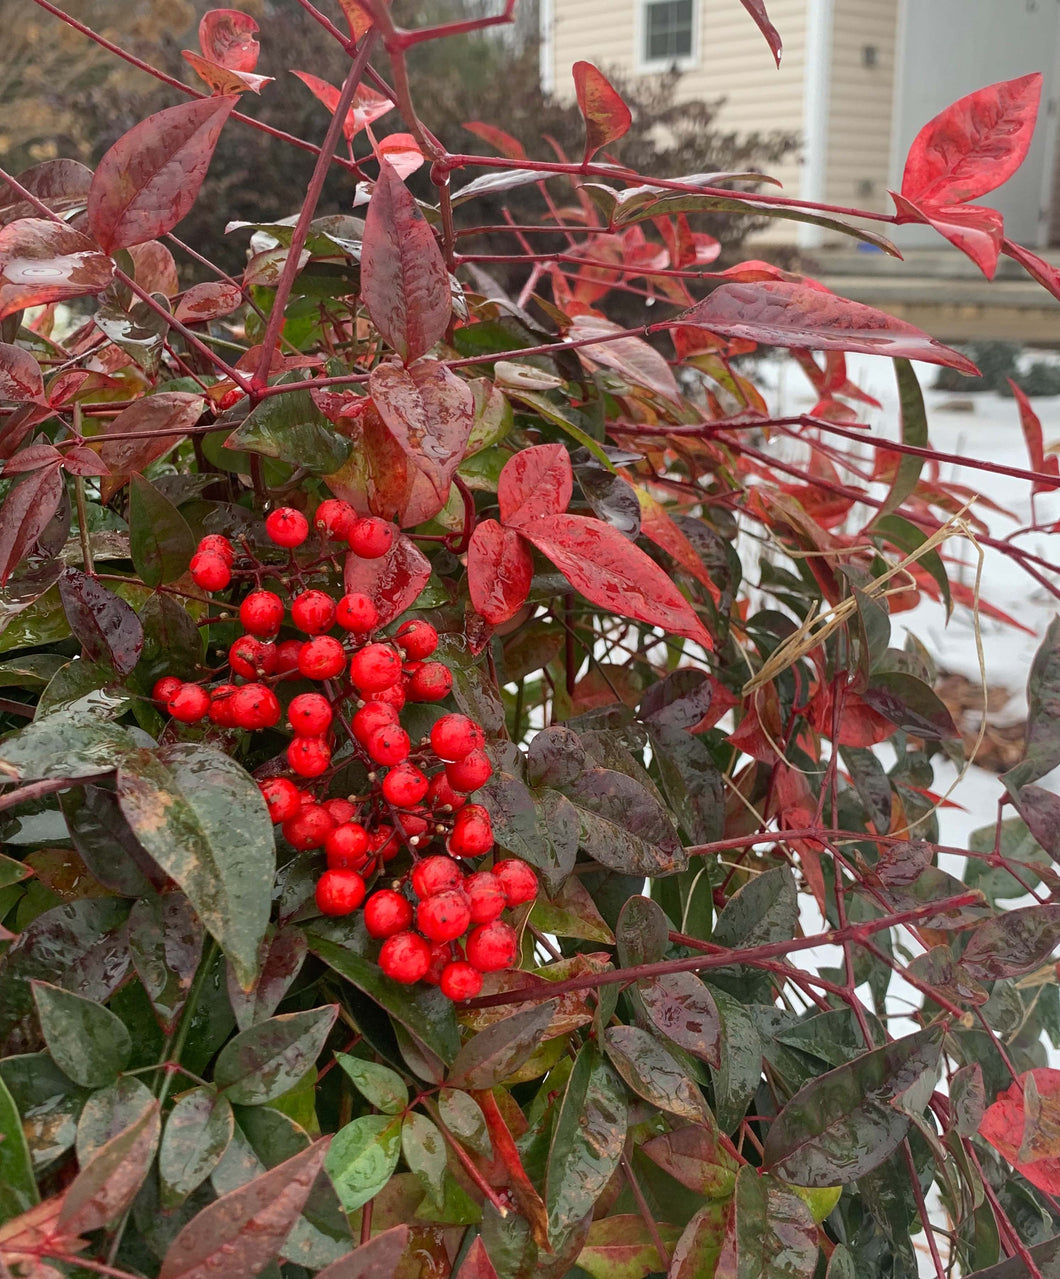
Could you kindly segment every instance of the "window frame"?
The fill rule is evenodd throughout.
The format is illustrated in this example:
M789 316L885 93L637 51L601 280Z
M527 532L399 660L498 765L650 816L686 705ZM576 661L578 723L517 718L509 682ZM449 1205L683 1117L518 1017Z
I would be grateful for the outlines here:
M647 21L649 9L655 4L668 2L668 0L636 0L635 25L635 69L638 74L663 74L675 67L682 72L692 69L699 65L700 31L700 0L691 0L692 12L692 50L690 54L671 58L651 59L647 57Z

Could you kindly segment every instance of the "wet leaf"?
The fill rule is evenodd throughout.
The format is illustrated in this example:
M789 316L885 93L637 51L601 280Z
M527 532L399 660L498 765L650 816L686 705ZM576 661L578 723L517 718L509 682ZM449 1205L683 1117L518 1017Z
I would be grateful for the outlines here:
M669 922L659 904L646 896L635 895L627 900L620 912L615 932L620 967L628 967L657 962L663 958L669 945Z
M294 390L271 396L258 404L238 428L225 439L224 448L236 451L247 451L278 459L294 466L302 466L319 475L339 470L349 455L349 444L333 427L316 406L309 392L305 390Z
M93 235L107 253L154 239L170 231L190 211L209 166L222 127L239 99L234 95L189 100L153 114L123 135L104 155L96 169L88 195L88 223Z
M164 1030L170 1034L184 1005L202 955L203 929L183 893L169 893L163 896L144 897L134 903L129 920L129 951L132 962Z
M1048 1068L1038 1068L1024 1073L986 1109L979 1125L979 1133L1031 1183L1049 1194L1055 1194L1060 1187L1060 1131L1057 1124L1060 1117L1060 1071Z
M1014 909L980 923L973 929L960 961L965 972L977 980L985 981L1025 974L1046 961L1060 941L1060 905L1037 905Z
M277 1098L294 1086L314 1064L337 1017L338 1005L329 1005L320 1008L276 1016L242 1031L226 1044L219 1055L213 1073L214 1081L232 1103L246 1106L261 1105Z
M502 469L497 488L497 496L502 524L514 527L536 518L563 513L569 504L573 491L573 469L567 449L560 443L535 445L521 449L510 457Z
M6 585L12 573L20 566L59 508L64 492L64 480L57 462L31 472L9 490L0 509L0 586Z
M179 1097L166 1121L159 1152L159 1172L162 1204L167 1210L183 1202L211 1173L226 1151L234 1131L234 1116L228 1098L210 1088L197 1087Z
M467 579L470 598L475 611L491 625L498 626L514 617L525 604L533 579L533 560L526 542L517 531L503 527L494 520L486 519L477 523L470 540L467 563Z
M476 793L475 799L489 811L495 839L499 848L527 862L541 872L547 888L554 891L567 877L573 868L577 853L577 820L573 807L565 797L551 791L533 792L517 777L498 769Z
M83 1168L103 1145L136 1122L154 1106L155 1099L149 1088L138 1078L122 1075L110 1086L94 1091L86 1100L77 1123L76 1148L78 1162Z
M1001 777L1014 800L1023 786L1038 781L1060 763L1060 618L1053 618L1033 661L1027 685L1028 711L1025 748L1022 760Z
M638 708L640 718L660 728L690 731L702 720L709 710L712 702L712 686L705 672L691 668L679 668L669 674L662 680L653 683L646 689Z
M65 613L75 636L80 640L87 660L111 666L120 675L128 674L136 665L143 647L143 627L131 606L88 574L74 568L66 568L59 579L59 589Z
M960 1068L951 1079L949 1092L952 1125L961 1136L972 1137L979 1129L985 1109L985 1093L982 1066L977 1062Z
M335 1058L356 1087L372 1106L386 1114L392 1115L403 1113L408 1105L408 1090L400 1075L386 1066L338 1052Z
M379 1234L347 1256L333 1263L318 1273L317 1279L390 1279L397 1275L399 1262L405 1254L410 1235L409 1225L401 1224Z
M643 1218L638 1214L622 1214L592 1221L584 1248L578 1256L578 1267L593 1279L642 1279L650 1273L657 1272L662 1264L653 1239ZM657 1229L665 1247L672 1249L680 1234L679 1228L663 1223L657 1223Z
M407 1165L421 1183L430 1198L440 1205L444 1199L444 1181L447 1165L447 1148L445 1140L437 1126L424 1116L411 1111L404 1115L401 1131L402 1152Z
M146 897L152 892L152 879L157 879L156 887L161 885L162 875L133 834L122 814L113 791L89 784L63 792L60 797L60 805L74 846L94 877L100 884L125 897Z
M889 1103L914 1085L927 1071L936 1071L944 1032L933 1026L871 1051L807 1083L788 1101L770 1128L764 1148L763 1166L793 1184L818 1188L851 1183L883 1163L905 1138L910 1116Z
M577 811L580 845L592 858L608 868L630 874L667 874L685 868L687 856L665 810L648 790L626 774L604 768L593 768L584 771L563 789Z
M732 1208L729 1204L710 1203L696 1213L690 1220L673 1251L671 1268L667 1279L697 1279L702 1275L712 1275L719 1272L727 1276L733 1274L735 1268L731 1263L735 1259L727 1252L725 1259L731 1264L723 1270L720 1259L724 1246L729 1242L732 1225Z
M958 736L958 731L947 708L929 686L911 675L896 671L883 671L873 675L867 688L862 691L861 698L871 708L888 718L902 730L929 740L942 740Z
M258 23L248 14L234 9L211 9L204 14L199 23L198 36L202 53L221 66L240 72L253 72L260 52L260 47L255 37L258 30Z
M244 1030L272 1015L300 971L308 949L304 934L298 929L290 927L273 930L271 926L263 943L258 976L250 992L244 992L239 985L233 969L229 968L227 985L229 1001L233 1009L240 1030Z
M492 1157L492 1146L485 1117L477 1102L468 1093L443 1086L438 1093L438 1107L441 1120L453 1135L457 1137L464 1146L487 1159Z
M633 1091L656 1107L692 1120L703 1118L705 1104L702 1095L689 1079L681 1065L663 1045L650 1033L635 1026L610 1026L605 1032L605 1048L608 1056L618 1072Z
M790 1187L774 1177L762 1174L756 1169L744 1165L737 1175L734 1205L737 1279L812 1279L818 1259L817 1227L805 1202Z
M672 371L663 355L641 338L635 336L615 337L623 331L619 324L593 315L576 317L568 332L569 340L578 341L600 336L600 342L578 348L577 354L590 369L600 366L612 371L632 387L644 388L673 403L680 402L680 392ZM618 479L619 485L626 485L624 508L629 519L635 510L638 527L640 520L640 505L635 492L625 481Z
M628 107L604 75L591 63L579 60L572 68L578 105L586 124L586 139L584 162L588 163L596 152L625 135L631 127L632 116Z
M709 990L695 974L690 972L677 972L640 980L638 984L639 996L651 1021L666 1037L714 1066L718 1066L720 1059L720 1020L716 1004Z
M116 1015L101 1004L38 979L31 984L44 1039L56 1064L76 1083L86 1087L97 1088L112 1084L128 1063L133 1048L128 1029Z
M249 989L256 975L260 946L268 923L274 874L275 848L272 825L258 787L240 766L220 751L203 745L181 744L127 754L118 771L117 788L122 811L140 841L166 873L180 885L201 920L234 965L240 983Z
M427 585L431 574L431 563L408 537L399 534L387 554L377 559L364 559L351 553L346 558L344 574L345 591L366 594L375 604L380 616L380 625L385 625L410 608Z
M779 33L768 17L764 0L740 0L744 7L764 36L779 68L782 54L782 41Z
M35 402L41 404L47 404L40 365L28 350L0 341L0 400L15 403Z
M33 1207L39 1200L30 1151L17 1107L2 1077L0 1077L0 1225Z
M402 1119L383 1115L369 1115L353 1120L336 1134L328 1151L325 1166L344 1211L350 1214L374 1197L387 1183L396 1168L401 1149Z
M501 1022L483 1029L464 1045L454 1060L447 1082L450 1086L472 1090L489 1089L509 1078L539 1045L558 1007L558 1001L552 1000L514 1013Z
M27 307L99 293L108 288L113 276L114 264L91 239L63 223L28 216L0 228L0 320Z
M614 943L614 936L581 881L572 875L552 897L538 896L534 903L532 917L534 924L544 932L561 937L578 938L610 945Z
M53 159L44 161L16 175L16 181L54 212L61 213L84 207L93 172L85 165L73 159ZM38 211L28 200L23 200L15 190L6 186L0 194L0 225L5 225L20 219L33 217Z
M113 1222L130 1206L146 1177L158 1145L160 1124L158 1103L154 1102L136 1121L98 1149L78 1174L64 1196L59 1222L68 1236L84 1234Z
M187 571L197 543L190 528L178 509L157 489L140 475L134 474L130 477L129 504L130 546L134 567L145 585L152 587L177 580Z
M243 304L243 293L237 285L224 282L204 282L190 287L179 298L173 317L182 324L206 323L230 314Z
M798 900L795 879L789 867L781 866L752 877L727 901L716 922L712 940L718 944L733 948L750 948L792 938L795 934L798 922Z
M101 482L101 494L104 501L109 500L121 487L130 472L142 472L148 465L164 456L184 438L188 430L198 422L205 406L204 397L175 391L157 393L137 401L109 421L103 435L93 437L93 444L99 441L99 455L112 473ZM108 440L106 436L142 432L151 433L145 438Z

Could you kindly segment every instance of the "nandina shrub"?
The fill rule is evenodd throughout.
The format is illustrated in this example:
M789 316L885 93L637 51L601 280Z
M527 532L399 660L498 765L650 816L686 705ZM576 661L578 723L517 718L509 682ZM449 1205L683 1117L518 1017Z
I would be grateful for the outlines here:
M932 449L913 359L973 373L970 361L907 324L759 261L715 272L700 214L808 220L891 249L841 211L746 189L746 175L646 176L606 158L632 120L596 67L573 68L586 137L581 157L491 159L445 152L417 113L407 50L490 22L398 29L382 0L343 0L349 33L306 4L349 65L322 145L278 136L319 156L292 219L252 230L246 271L229 278L173 234L194 201L221 131L252 128L258 26L243 13L212 10L188 59L207 85L127 131L94 169L56 160L6 181L0 236L3 660L0 900L0 1275L427 1277L886 1276L1054 1263L1060 1082L1042 1042L1060 1039L1057 796L1038 783L1060 762L1060 628L1054 622L1029 673L1026 751L1004 779L997 826L972 836L964 882L942 867L933 764L965 750L921 644L891 645L891 617L927 596L946 609L990 610L952 569L950 538L969 538L1056 595L1056 567L982 524L974 490L938 478L938 461L1014 476L1044 495L1060 485L1030 401L1017 390L1029 467L951 458ZM927 124L913 146L891 221L929 222L990 274L1004 251L1059 297L1058 274L1003 234L999 215L972 203L1008 177L1027 153L1041 83L1034 75L973 93ZM516 300L479 293L467 217L478 197L527 187L540 193L541 221L512 228L506 267L523 284ZM762 345L792 351L819 397L811 414L777 418L737 357ZM866 432L844 352L891 357L902 399L896 439ZM342 170L355 212L317 217L323 180ZM622 329L607 317L613 301L658 303L638 329ZM373 162L336 155L338 141L371 129ZM779 58L779 40L759 0L743 0ZM419 204L404 181L422 166L435 201ZM390 101L409 132L378 131Z

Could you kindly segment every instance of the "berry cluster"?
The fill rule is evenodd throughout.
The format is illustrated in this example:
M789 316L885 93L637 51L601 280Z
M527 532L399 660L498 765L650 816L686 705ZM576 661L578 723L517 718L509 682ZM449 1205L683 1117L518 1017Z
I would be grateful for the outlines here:
M404 622L391 637L379 636L379 613L370 597L350 592L339 598L309 584L293 558L278 576L297 580L301 588L286 605L280 595L261 587L262 567L248 551L249 568L236 567L236 551L227 537L212 534L201 539L190 570L203 590L223 590L241 576L255 579L237 610L244 633L230 645L224 677L210 687L165 676L154 687L154 698L174 719L187 725L206 719L221 728L258 731L276 728L284 717L282 686L292 680L307 680L321 688L284 697L290 734L282 773L271 766L260 786L271 816L292 848L303 851L323 850L327 865L316 885L316 905L326 915L345 916L363 906L368 934L382 942L379 964L395 981L436 983L454 1001L473 997L481 989L483 973L511 966L519 953L516 931L500 917L505 910L536 897L537 877L527 864L513 859L466 872L454 859L481 858L494 850L489 811L467 798L492 775L482 727L459 712L441 714L426 737L415 744L400 719L406 703L439 703L451 692L452 675L443 662L429 660L439 643L436 629L423 619ZM342 539L362 558L377 558L388 552L394 527L381 519L359 517L347 503L328 499L317 510L314 522L321 539ZM325 798L338 729L347 748L341 762L357 759L368 768L368 794ZM275 545L292 552L309 538L310 522L297 510L281 507L266 518L266 533ZM368 883L404 850L409 868L369 896ZM446 855L428 851L435 840L445 844ZM301 637L279 638L285 625Z

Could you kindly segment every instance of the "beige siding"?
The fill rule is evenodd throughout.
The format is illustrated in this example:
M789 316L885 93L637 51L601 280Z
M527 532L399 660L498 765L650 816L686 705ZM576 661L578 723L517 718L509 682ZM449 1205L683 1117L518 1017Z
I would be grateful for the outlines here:
M826 201L837 204L860 207L882 212L894 210L887 194L891 151L898 0L841 0L835 5L832 44L830 105L826 177ZM864 47L873 45L877 54L877 66L864 66Z
M741 132L780 130L801 133L803 122L803 88L805 57L805 0L769 0L769 13L784 41L784 54L779 72L763 37L738 0L699 0L698 47L695 64L684 72L680 92L685 98L726 99L718 118L719 127ZM641 10L636 0L552 0L551 67L554 87L559 94L572 93L571 64L583 58L605 70L618 70L626 76L642 74L638 64L642 33L639 27ZM773 175L783 182L785 195L798 195L799 165L797 158L777 167ZM777 221L767 238L788 243L794 239L796 223ZM703 168L710 169L711 156L703 154Z

